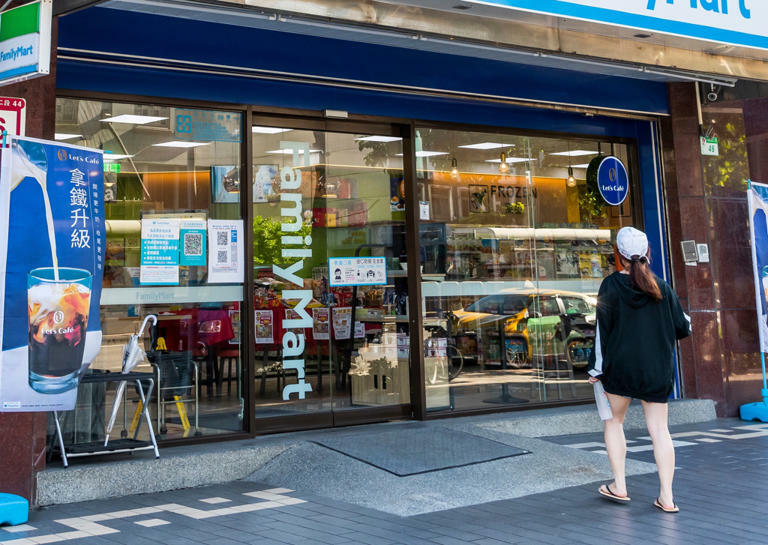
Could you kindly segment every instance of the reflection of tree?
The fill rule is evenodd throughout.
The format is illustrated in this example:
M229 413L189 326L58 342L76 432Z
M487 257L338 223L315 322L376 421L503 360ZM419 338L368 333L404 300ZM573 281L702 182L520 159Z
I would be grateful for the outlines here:
M719 114L721 119L713 117L716 121L719 150L719 156L707 156L703 157L704 182L707 193L727 191L728 193L746 191L747 187L746 181L749 176L749 170L745 130L742 114L734 115Z
M254 247L254 265L272 265L285 266L295 262L298 258L284 258L282 255L282 242L281 221L267 217L259 216L255 216L253 221ZM312 230L310 225L303 224L300 230L295 233L290 233L291 235L304 237L311 234ZM306 246L295 246L295 248L306 248Z

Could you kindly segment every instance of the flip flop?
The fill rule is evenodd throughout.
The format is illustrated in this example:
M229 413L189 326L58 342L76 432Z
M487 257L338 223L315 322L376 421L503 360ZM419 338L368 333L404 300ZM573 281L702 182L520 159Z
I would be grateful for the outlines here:
M597 490L601 495L614 502L623 504L631 502L631 498L627 496L620 496L612 492L608 484L604 484Z
M657 498L654 502L654 506L663 511L666 513L677 513L679 512L679 508L675 503L674 505L674 502L672 507L667 507L665 506L661 503L659 498Z

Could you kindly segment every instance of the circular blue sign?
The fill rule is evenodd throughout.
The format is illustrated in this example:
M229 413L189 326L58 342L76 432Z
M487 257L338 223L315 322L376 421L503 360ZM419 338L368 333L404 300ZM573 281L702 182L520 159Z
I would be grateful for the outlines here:
M617 206L623 203L627 196L629 191L629 180L627 171L621 160L613 156L608 156L599 164L597 175L597 183L599 191L605 202L612 206Z

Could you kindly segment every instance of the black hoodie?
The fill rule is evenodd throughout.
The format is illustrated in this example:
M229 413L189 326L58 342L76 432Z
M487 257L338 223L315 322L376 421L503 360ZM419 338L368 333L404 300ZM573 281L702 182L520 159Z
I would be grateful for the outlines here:
M648 295L632 286L629 275L616 272L603 280L598 293L595 351L590 354L588 370L590 375L599 377L606 391L613 394L655 402L666 402L672 392L674 377L674 353L676 340L684 338L691 334L690 320L683 311L677 296L670 286L660 278L656 277L663 299L657 302Z

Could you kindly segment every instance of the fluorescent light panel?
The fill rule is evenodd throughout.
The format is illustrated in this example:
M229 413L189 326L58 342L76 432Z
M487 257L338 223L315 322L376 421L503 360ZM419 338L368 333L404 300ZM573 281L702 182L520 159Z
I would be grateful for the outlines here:
M116 154L105 152L103 156L104 160L107 161L115 161L133 157L133 155L121 154Z
M279 149L265 152L268 154L272 154L291 155L293 154L294 150L290 149ZM319 150L315 150L309 149L310 153L323 153ZM298 155L303 155L304 150L298 150Z
M587 163L583 164L571 165L572 168L586 169L589 167L589 163Z
M531 159L516 157L506 157L506 163L510 164L531 161L535 161L535 159ZM500 157L496 159L487 160L484 162L495 163L501 163Z
M368 136L357 138L354 140L359 141L379 142L386 143L390 142L399 141L403 139L399 137L385 136L372 135L374 136Z
M182 148L191 148L210 144L207 142L183 141L170 141L162 143L154 144L152 146L159 147Z
M559 156L568 156L573 157L578 156L597 155L598 153L597 151L581 150L570 150L572 151L560 152L550 153L550 155Z
M445 152L431 151L421 150L423 151L418 151L415 153L416 157L422 158L427 157L446 155L449 153ZM395 155L399 156L397 157L402 157L403 155L404 154L400 153Z
M275 127L257 126L252 126L252 133L265 134L277 134L291 131L293 129L279 128Z
M59 141L72 139L76 138L81 139L82 135L78 134L62 133L55 133L54 139Z
M476 143L478 144L465 145L457 146L460 148L470 149L485 150L496 149L510 147L514 147L514 145L509 145L500 143L488 142Z
M145 116L139 115L123 114L118 116L108 117L100 121L104 122L115 123L134 124L141 125L168 119L167 117Z

